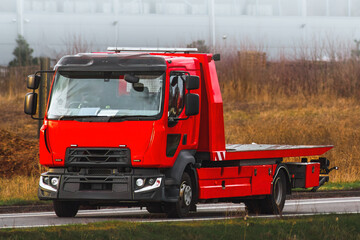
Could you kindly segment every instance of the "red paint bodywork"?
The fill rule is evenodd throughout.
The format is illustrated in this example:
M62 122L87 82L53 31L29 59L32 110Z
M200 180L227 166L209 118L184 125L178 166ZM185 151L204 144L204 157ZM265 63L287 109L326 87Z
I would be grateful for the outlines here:
M193 149L200 153L207 153L210 157L209 161L251 160L255 163L249 166L202 168L197 169L199 184L199 199L221 198L271 194L272 188L272 182L276 167L276 164L264 165L256 165L257 159L279 158L300 156L321 155L333 147L331 146L321 146L314 148L279 149L252 151L227 151L225 141L223 110L223 104L214 61L211 54L192 54L150 53L154 55L163 56L167 63L165 95L162 119L154 121L97 122L87 122L47 120L46 115L40 134L40 164L50 167L59 167L64 166L65 152L72 144L78 147L118 147L125 144L131 151L131 161L133 167L146 168L168 168L172 167L180 151L186 149ZM200 114L191 117L187 120L179 121L175 127L168 127L168 106L169 78L171 71L185 71L200 77L200 89L190 91L200 95ZM177 134L181 134L182 138L174 156L166 157L166 140L167 134ZM315 186L319 181L319 166L316 165L316 174L306 172L309 176L306 180L307 187ZM182 145L183 135L187 133L187 143ZM180 117L185 118L184 110ZM45 145L45 137L48 147Z
M306 166L305 183L305 188L308 188L318 186L319 182L320 166L320 164L318 163L311 163L313 164L309 164Z
M199 181L199 198L201 199L222 198L257 195L265 195L271 193L271 183L273 178L272 173L275 165L257 165L255 166L224 167L214 168L202 168L197 170ZM255 168L256 170L256 177L255 174ZM271 170L269 175L269 169Z

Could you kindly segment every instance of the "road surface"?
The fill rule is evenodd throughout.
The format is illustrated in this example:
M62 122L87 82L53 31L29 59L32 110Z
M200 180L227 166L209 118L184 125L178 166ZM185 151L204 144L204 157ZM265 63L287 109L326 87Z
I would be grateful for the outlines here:
M221 203L215 204L197 204L197 213L192 213L188 218L180 219L167 219L163 214L148 214L145 209L135 208L120 208L93 210L80 210L75 218L59 218L52 212L23 213L7 214L0 214L0 228L21 228L30 227L53 226L72 224L84 224L93 222L97 222L109 220L147 222L180 221L192 221L207 220L228 219L228 218L244 216L245 212L245 208L244 204ZM332 198L310 199L287 200L283 212L283 216L294 216L339 213L360 213L360 197L348 197L344 198ZM254 216L255 217L274 217L269 215Z

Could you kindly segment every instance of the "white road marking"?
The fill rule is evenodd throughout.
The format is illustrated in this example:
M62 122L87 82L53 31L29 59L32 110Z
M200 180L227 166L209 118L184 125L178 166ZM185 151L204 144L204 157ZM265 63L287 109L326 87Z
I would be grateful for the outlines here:
M65 224L54 224L50 225L32 225L24 226L26 225L22 226L24 225L16 226L4 226L0 227L0 229L18 228L29 228L44 227L62 226L67 225ZM81 225L86 225L84 224L78 223Z
M321 204L325 204L342 203L359 202L360 204L360 198L356 198L352 199L346 199L328 200L324 200L302 201L296 200L298 201L286 203L286 206L300 205L304 205Z
M77 215L77 216L82 215L90 215L99 214L103 215L110 214L131 213L147 213L147 211L145 210L141 210L137 208L132 209L134 210L123 209L119 209L115 208L116 209L111 209L91 210L80 210ZM54 212L41 212L37 213L24 213L0 214L0 219L5 218L16 218L33 217L52 216L56 216Z

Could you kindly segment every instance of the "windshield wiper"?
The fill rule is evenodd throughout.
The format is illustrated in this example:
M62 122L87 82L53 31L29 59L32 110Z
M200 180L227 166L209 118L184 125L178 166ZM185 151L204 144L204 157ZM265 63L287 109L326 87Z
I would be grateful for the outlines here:
M73 120L75 116L71 116L63 115L58 118L56 119L59 120Z
M156 117L152 116L136 115L125 115L105 116L73 116L63 115L55 119L60 120L73 120L82 122L84 121L95 122L110 122L114 121L115 122L119 122L131 120L137 121L144 120L156 120Z
M109 116L107 121L110 122L114 120L119 121L119 122L122 121L133 120L137 121L142 120L156 120L156 117L151 116L137 115L116 115L114 116Z
M81 121L85 121L85 119L89 119L93 118L97 119L101 118L100 119L104 118L104 116L98 116L94 115L90 116L86 115L87 116L75 116L64 115L60 116L57 120L70 120Z

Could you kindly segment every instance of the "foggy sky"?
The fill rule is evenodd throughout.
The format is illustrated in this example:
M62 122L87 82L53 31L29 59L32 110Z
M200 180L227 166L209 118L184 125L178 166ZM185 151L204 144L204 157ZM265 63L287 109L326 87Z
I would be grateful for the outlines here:
M319 42L330 41L344 41L350 43L355 39L360 39L360 0L213 0L214 6L211 0L64 0L0 0L0 29L2 33L0 37L0 65L6 65L13 58L12 52L15 47L15 40L18 34L22 34L34 50L34 56L44 56L55 57L71 50L88 51L104 51L108 46L141 47L183 47L195 40L204 39L208 45L214 45L218 48L230 47L239 48L246 42L250 46L262 46L269 56L275 56L277 52L282 51L286 52L301 44L310 46L314 43L314 39ZM76 42L79 45L77 49L73 49Z

